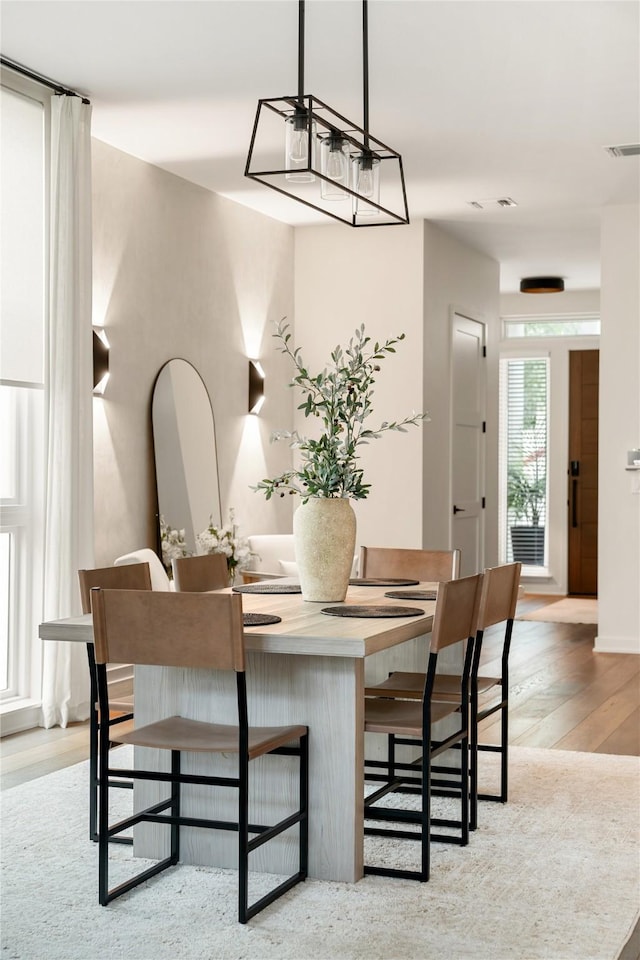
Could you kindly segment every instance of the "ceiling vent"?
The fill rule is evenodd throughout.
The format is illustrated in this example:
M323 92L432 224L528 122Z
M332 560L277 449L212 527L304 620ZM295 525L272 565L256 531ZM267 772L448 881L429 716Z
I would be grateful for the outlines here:
M468 201L466 202L475 209L483 209L497 206L502 208L518 206L517 205L516 201L509 197L502 197L498 198L492 198Z
M625 144L621 145L607 146L604 148L609 155L616 158L623 157L636 156L640 155L640 144Z

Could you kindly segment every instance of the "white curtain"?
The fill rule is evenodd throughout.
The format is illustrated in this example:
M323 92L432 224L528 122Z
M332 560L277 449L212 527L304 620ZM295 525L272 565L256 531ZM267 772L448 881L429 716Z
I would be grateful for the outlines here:
M91 210L90 129L91 107L76 96L53 96L51 114L50 249L47 403L48 412L44 565L44 620L77 615L80 611L77 569L93 565L92 313L91 308ZM83 644L44 642L43 657L42 723L46 727L86 719L89 705L89 690L86 650Z

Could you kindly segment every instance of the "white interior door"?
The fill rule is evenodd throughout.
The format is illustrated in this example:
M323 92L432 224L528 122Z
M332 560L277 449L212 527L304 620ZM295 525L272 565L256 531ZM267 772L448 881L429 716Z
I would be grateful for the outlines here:
M484 566L484 485L485 331L484 324L455 313L453 317L452 348L452 405L451 490L452 494L451 547L461 549L461 575L465 576L480 572Z

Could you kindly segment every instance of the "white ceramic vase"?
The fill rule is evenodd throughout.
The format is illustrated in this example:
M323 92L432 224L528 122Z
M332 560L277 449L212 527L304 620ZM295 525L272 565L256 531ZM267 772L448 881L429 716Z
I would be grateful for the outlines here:
M344 600L352 567L356 536L356 519L349 498L311 498L294 512L293 526L296 560L298 568L303 599L308 601L329 602L340 602Z

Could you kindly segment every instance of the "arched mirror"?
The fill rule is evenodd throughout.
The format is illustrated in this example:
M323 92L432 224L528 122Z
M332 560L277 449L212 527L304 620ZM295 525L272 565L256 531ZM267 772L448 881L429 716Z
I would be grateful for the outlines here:
M211 515L215 524L220 524L221 512L214 419L209 395L197 370L188 362L182 359L172 359L161 368L154 386L152 402L152 418L159 512L173 529L184 529L187 549L195 552L195 536L207 528Z

